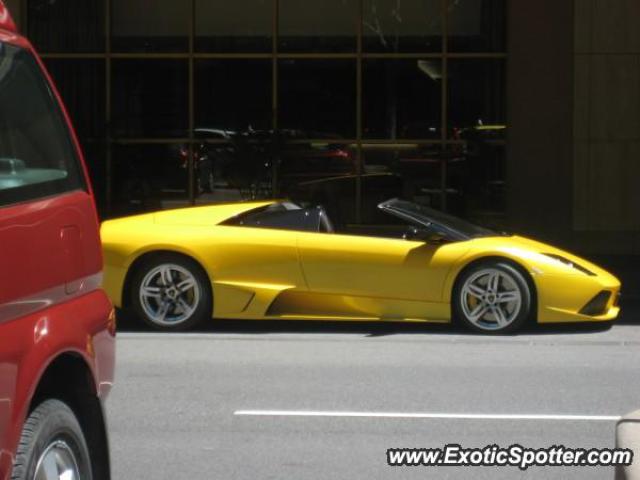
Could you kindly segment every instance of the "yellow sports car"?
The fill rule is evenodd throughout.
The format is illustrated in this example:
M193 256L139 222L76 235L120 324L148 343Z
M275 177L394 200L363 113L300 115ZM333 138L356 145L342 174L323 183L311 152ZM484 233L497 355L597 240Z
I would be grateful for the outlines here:
M103 222L102 235L105 260L105 288L116 306L133 309L147 324L162 330L184 330L210 318L241 319L304 319L431 322L448 323L454 319L479 332L512 332L531 318L541 323L614 320L618 314L619 281L609 273L581 258L534 240L490 231L433 209L395 198L379 205L380 210L394 217L399 228L366 234L336 233L323 207L304 208L287 201L269 201L186 208L146 214Z

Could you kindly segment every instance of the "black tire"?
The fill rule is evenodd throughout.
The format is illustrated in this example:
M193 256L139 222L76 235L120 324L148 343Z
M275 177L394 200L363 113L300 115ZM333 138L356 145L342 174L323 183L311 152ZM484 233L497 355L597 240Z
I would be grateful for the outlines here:
M64 403L58 400L52 399L43 402L31 413L24 424L10 480L32 480L35 476L39 462L47 450L56 445L60 445L72 452L77 467L80 480L92 480L92 473L91 458L82 428L72 410Z
M137 267L133 273L129 293L130 303L136 315L149 326L159 331L183 331L191 329L203 322L212 318L213 299L209 277L198 263L187 257L167 252L154 255ZM163 265L174 265L182 268L192 276L196 283L199 293L199 298L196 303L194 311L185 319L168 324L155 321L145 311L140 298L140 289L145 278L150 272Z
M486 260L472 265L461 272L455 283L451 299L453 319L467 328L475 332L482 333L502 334L513 333L519 329L532 317L534 293L531 286L522 272L509 262L496 260ZM470 319L465 312L464 303L466 299L462 292L463 287L468 280L488 270L495 270L508 277L516 288L520 295L521 301L518 313L514 317L508 324L502 327L498 326L497 322L493 326L491 321L487 321L482 325Z

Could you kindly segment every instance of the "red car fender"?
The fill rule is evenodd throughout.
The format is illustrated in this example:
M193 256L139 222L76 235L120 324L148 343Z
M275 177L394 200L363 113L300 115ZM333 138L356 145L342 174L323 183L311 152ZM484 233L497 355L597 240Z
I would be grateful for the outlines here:
M62 355L73 355L81 358L91 373L94 390L97 396L102 399L109 393L113 382L115 359L115 340L111 316L112 308L107 296L99 289L72 301L59 304L3 325L3 340L6 346L6 357L0 360L0 367L7 378L13 378L13 382L4 382L0 397L13 400L10 406L0 406L0 422L7 424L6 436L0 443L8 448L0 454L0 479L6 479L10 473L13 461L13 454L16 450L23 424L28 414L30 404L41 380L48 367ZM9 415L9 418L2 419L2 415Z

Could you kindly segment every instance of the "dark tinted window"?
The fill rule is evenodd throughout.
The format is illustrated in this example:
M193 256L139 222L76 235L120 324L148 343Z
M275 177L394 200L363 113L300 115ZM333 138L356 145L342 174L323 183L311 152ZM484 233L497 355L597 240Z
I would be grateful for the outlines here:
M112 35L111 42L112 50L116 52L187 52L189 43L190 2L184 1L160 0L149 1L145 0L111 0L111 19Z
M439 52L442 48L442 40L443 24L442 20L443 4L441 0L363 0L362 4L363 10L362 28L363 34L363 49L367 52L383 52L387 53L414 52Z
M294 201L312 205L321 205L325 207L334 223L341 225L355 222L355 202L357 175L357 152L354 146L349 144L314 141L301 142L289 137L284 137L282 146L279 150L279 157L277 177L278 183L278 196L288 198Z
M28 22L28 36L38 51L71 53L82 52L103 52L105 48L105 0L30 0L21 4L27 4L26 15Z
M112 124L113 132L116 136L149 138L166 137L183 137L187 135L188 125L188 62L184 60L141 60L119 59L113 61L112 99Z
M163 209L181 208L188 205L189 169L186 156L182 154L183 144L140 144L138 145L120 145L114 148L112 171L113 178L112 201L112 207L115 215L128 215Z
M363 137L368 138L404 139L408 138L425 139L441 139L441 121L442 61L435 59L371 59L363 61Z
M352 52L356 50L358 0L324 0L320 2L307 2L296 0L279 0L279 35L278 50L284 52Z
M389 222L389 216L382 213L377 207L379 203L394 197L399 197L422 204L442 209L442 174L443 170L448 171L450 163L442 154L442 147L438 144L428 144L424 145L410 144L399 144L391 145L367 145L363 152L363 167L365 174L362 178L361 188L363 201L361 217L364 224L385 224Z
M272 64L270 60L220 59L195 61L195 105L196 129L231 130L237 133L259 130L265 130L271 128L272 110Z
M289 135L294 135L300 138L354 138L356 127L356 62L349 60L286 59L280 61L278 77L279 85L279 127L283 130L290 130Z
M87 59L47 58L45 62L47 68L60 94L81 142L104 137L105 129L105 77L105 60Z
M506 34L505 30L506 20L506 0L448 0L448 31L449 35L448 44L449 51L462 52L493 52L506 50Z
M80 188L83 186L73 145L70 140L68 129L55 99L36 62L30 53L16 47L0 43L0 205L4 205L39 198Z
M195 0L195 50L199 52L271 52L273 42L272 37L274 5L273 0L237 0L221 2L208 0Z
M506 121L506 92L505 69L504 61L497 59L458 59L450 61L448 66L449 122L449 133L454 135L467 128L482 125L504 126Z

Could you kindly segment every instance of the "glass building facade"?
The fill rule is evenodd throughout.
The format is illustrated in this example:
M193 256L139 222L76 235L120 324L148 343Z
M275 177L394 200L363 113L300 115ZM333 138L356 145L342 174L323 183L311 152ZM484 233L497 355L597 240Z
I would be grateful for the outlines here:
M177 206L270 197L286 197L302 202L322 203L342 227L377 223L376 203L391 197L407 198L493 225L505 224L506 198L506 2L502 0L326 0L318 3L289 0L186 1L108 0L24 0L21 22L57 82L85 149L103 218Z

